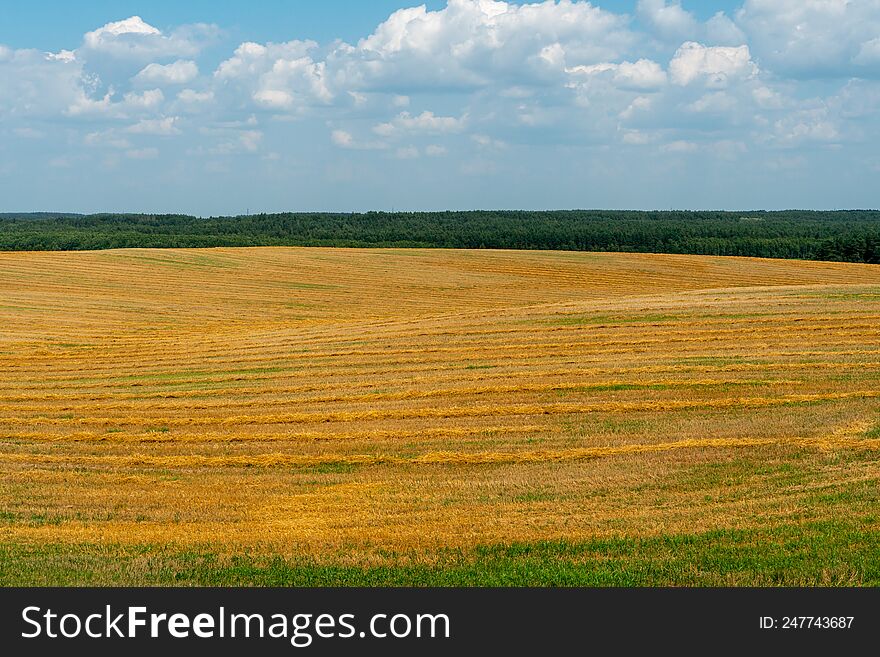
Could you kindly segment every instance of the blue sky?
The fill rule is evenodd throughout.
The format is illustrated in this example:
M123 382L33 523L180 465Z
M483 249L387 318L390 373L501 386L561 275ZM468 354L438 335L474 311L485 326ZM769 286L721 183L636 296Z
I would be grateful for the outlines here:
M397 1L146 2L101 0L92 2L2 3L0 22L0 212L33 210L189 212L202 215L250 211L499 208L827 208L880 206L880 4L874 0L750 0L735 2L678 2L667 0L552 1L535 4L464 0L434 1L422 5Z

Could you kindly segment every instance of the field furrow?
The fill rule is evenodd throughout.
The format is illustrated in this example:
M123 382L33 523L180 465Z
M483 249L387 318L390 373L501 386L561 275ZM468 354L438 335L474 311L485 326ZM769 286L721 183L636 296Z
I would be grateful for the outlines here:
M500 251L243 248L233 249L0 254L0 542L18 548L103 545L134 554L152 544L234 557L243 554L372 565L389 562L389 553L429 564L446 552L521 541L587 541L598 537L646 540L673 532L758 531L845 519L875 532L880 515L880 266L693 256Z

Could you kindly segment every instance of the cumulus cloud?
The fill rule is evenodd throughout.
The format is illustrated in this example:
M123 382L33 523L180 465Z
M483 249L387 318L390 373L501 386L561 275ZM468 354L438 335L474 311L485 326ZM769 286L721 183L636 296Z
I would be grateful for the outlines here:
M493 138L485 134L475 134L471 136L472 141L481 148L489 148L500 149L506 147L506 144L501 140Z
M200 92L192 89L182 89L177 95L177 100L188 105L196 105L208 103L214 100L214 93L211 91L204 91Z
M676 39L680 41L692 38L698 33L698 22L691 13L683 9L678 0L668 3L664 0L639 0L637 7L637 15L649 28L663 39L672 40Z
M83 140L84 144L91 147L99 147L121 149L127 149L131 147L131 143L129 139L120 135L113 129L91 132L86 135Z
M151 85L181 85L190 83L199 75L198 65L192 60L178 60L170 64L165 65L154 63L148 65L140 71L134 78L134 82Z
M342 148L351 148L354 143L354 138L349 132L337 129L332 131L331 136L331 140L333 144Z
M76 53L72 51L68 50L62 50L57 53L47 53L46 58L51 61L59 61L63 62L68 63L76 61Z
M826 105L814 108L798 110L775 122L772 138L776 143L785 146L792 146L807 142L834 142L840 138L840 132Z
M133 125L127 128L127 133L160 136L177 135L181 133L180 129L176 125L179 121L178 117L166 117L159 119L144 119Z
M621 139L625 144L632 145L645 145L657 140L655 135L636 130L624 130Z
M225 89L245 95L249 102L266 109L282 111L295 110L317 104L327 104L334 98L328 84L325 62L315 62L309 54L318 46L314 41L292 41L287 43L263 45L249 42L239 45L232 57L222 62L215 73L215 78Z
M74 117L116 119L124 118L151 113L159 108L164 102L164 93L159 89L146 90L140 93L134 92L125 93L121 100L114 100L116 94L111 91L99 97L92 97L84 89L80 88L76 96L63 113L69 117Z
M745 45L736 47L708 47L695 42L686 42L678 49L669 65L669 73L673 83L684 86L696 83L702 83L709 87L722 88L728 85L732 80L752 77L757 74L758 68L751 58L749 47Z
M609 74L614 85L622 89L639 91L657 89L661 87L666 83L667 77L666 73L657 62L646 59L640 59L636 63L625 61L619 64L605 63L586 66L578 66L565 69L568 73L577 76L587 76Z
M880 32L880 3L873 0L747 0L736 16L737 24L748 34L751 46L763 64L780 73L804 78L827 77L868 74L876 77L877 71L865 71L863 67L878 63L872 57L877 37Z
M722 91L709 93L702 96L695 101L685 106L688 111L700 113L710 113L727 114L736 107L737 100L734 96Z
M463 131L467 117L460 118L437 116L432 111L425 111L414 117L408 112L403 112L390 122L379 124L373 128L375 133L384 137L389 137L401 134L441 134Z
M880 130L875 119L880 109L880 5L872 0L746 0L739 10L699 19L677 0L640 0L632 16L603 9L600 2L569 0L519 3L490 0L450 0L443 8L404 7L351 43L303 41L230 43L216 60L201 55L217 29L206 25L158 28L140 16L109 22L85 34L78 48L49 52L0 46L0 141L46 135L42 143L83 145L94 160L113 157L119 167L128 159L158 157L157 144L196 156L223 155L223 165L291 143L298 150L322 148L339 160L425 158L418 168L440 165L429 159L445 156L451 172L492 174L502 168L505 148L601 148L683 155L721 159L739 158L762 148L792 150L874 142ZM58 162L74 162L59 146ZM476 156L472 162L451 160Z
M336 129L331 132L330 136L332 144L342 149L355 150L383 150L389 147L385 142L377 141L361 141L356 139L350 132L340 129Z
M747 43L747 36L737 24L723 12L717 12L714 16L707 21L705 25L704 30L707 42L712 45L725 46L735 46Z
M137 60L178 57L190 57L198 54L206 43L216 34L217 27L204 24L183 27L170 34L165 34L160 30L144 21L140 16L133 16L126 19L108 23L101 27L84 35L82 49L87 57L100 54L122 59Z
M582 65L615 59L627 50L633 40L625 17L603 10L585 1L548 2L522 5L488 0L449 0L447 7L438 11L429 11L423 6L396 11L370 35L353 46L342 45L327 60L345 84L358 89L409 91L430 88L465 89L489 86L503 79L540 84L559 76L566 65Z
M202 129L203 134L221 137L214 145L206 149L199 148L193 151L194 154L216 156L249 155L257 153L261 150L264 134L261 130L241 129L234 127L222 127L217 129Z
M81 64L75 61L56 58L36 50L3 48L0 52L0 116L43 117L57 116L87 95L90 81L85 78Z
M83 43L88 47L94 49L100 49L112 43L121 38L128 38L133 39L139 37L161 36L161 31L145 22L137 15L124 20L109 23L93 31L86 33Z
M860 44L858 52L853 58L853 62L858 65L871 66L880 64L880 37L864 42Z

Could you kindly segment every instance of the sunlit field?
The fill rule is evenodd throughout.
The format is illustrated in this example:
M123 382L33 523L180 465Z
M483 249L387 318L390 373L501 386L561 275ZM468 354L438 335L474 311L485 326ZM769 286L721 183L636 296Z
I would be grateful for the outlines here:
M0 254L0 584L216 584L845 585L880 584L880 412L880 266L696 256L496 251L245 248Z

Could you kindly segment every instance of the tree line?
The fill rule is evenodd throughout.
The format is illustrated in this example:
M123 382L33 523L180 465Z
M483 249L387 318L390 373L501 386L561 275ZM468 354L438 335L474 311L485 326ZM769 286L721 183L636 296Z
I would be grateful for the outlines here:
M0 250L91 250L117 248L164 248L238 246L298 246L532 249L587 251L641 252L743 256L880 263L880 211L866 210L831 211L623 211L575 210L571 211L488 211L323 213L286 213L207 217L172 214L106 214L80 215L55 213L0 215Z

